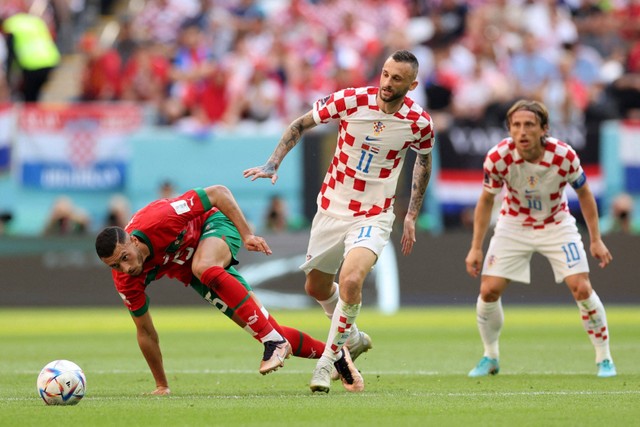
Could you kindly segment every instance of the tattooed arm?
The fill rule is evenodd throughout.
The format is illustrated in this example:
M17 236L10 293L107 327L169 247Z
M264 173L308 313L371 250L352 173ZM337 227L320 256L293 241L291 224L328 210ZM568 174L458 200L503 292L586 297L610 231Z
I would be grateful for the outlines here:
M313 111L309 112L294 120L288 127L283 134L273 153L265 164L261 166L248 169L242 173L245 178L251 177L252 182L258 178L270 178L274 185L278 178L277 171L283 159L297 144L305 131L314 127L317 125L313 118Z
M432 158L431 153L424 155L418 154L414 165L412 183L411 194L408 209L404 221L404 227L401 242L403 255L407 255L411 253L413 246L416 240L415 235L415 223L420 213L424 198L426 189L430 179L432 168Z

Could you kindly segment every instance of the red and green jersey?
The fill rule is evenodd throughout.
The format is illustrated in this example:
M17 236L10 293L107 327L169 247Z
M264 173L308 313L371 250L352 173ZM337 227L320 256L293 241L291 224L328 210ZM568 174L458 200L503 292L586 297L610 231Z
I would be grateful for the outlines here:
M188 191L179 197L154 201L137 212L124 229L148 246L151 255L144 261L142 274L134 276L112 270L115 287L128 309L135 315L143 315L147 310L148 306L145 288L153 281L165 276L179 280L187 286L193 280L192 265L192 258L200 239L203 224L208 217L217 212L217 208L213 208L204 190L199 188Z

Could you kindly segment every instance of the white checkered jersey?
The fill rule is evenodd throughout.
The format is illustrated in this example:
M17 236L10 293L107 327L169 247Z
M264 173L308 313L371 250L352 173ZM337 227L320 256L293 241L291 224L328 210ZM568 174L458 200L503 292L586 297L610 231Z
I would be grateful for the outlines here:
M565 221L576 221L569 213L565 191L567 182L577 188L584 184L585 177L578 156L569 145L549 136L546 141L544 154L541 163L535 164L525 161L518 153L512 139L507 137L489 151L484 162L484 189L496 195L505 186L506 192L502 202L499 219L500 222L537 229L545 228L547 224L559 224Z
M422 154L427 154L432 150L434 143L433 119L416 103L406 96L402 107L394 114L387 114L381 111L376 102L378 87L363 87L342 90L316 102L313 107L313 115L316 123L326 123L332 120L340 120L335 154L327 172L317 199L319 209L331 216L339 218L370 217L392 209L399 176L408 147Z

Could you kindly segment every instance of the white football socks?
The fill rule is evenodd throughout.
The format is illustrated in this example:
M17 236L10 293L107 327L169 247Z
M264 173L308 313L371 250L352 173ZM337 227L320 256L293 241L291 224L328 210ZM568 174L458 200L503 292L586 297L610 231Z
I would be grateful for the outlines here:
M325 300L316 300L322 307L326 315L330 319L332 319L333 314L337 304L339 297L339 284L334 282L335 290L333 294L329 298Z
M590 297L584 300L576 301L579 308L584 328L594 346L596 354L596 363L599 363L606 359L613 361L610 353L609 338L609 333L605 310L601 301L595 291L592 291Z
M329 358L334 361L337 360L341 350L348 338L353 324L360 311L361 304L348 304L339 299L333 315L329 332L323 356Z
M479 295L476 306L477 316L477 322L478 328L484 347L484 356L494 359L499 359L499 337L504 321L504 314L500 298L494 302L485 302Z
M334 293L326 300L316 300L322 307L327 317L331 320L339 299L339 284L334 281L335 289ZM359 330L354 322L351 326L351 332L347 340L347 344L352 344L352 341L357 339Z

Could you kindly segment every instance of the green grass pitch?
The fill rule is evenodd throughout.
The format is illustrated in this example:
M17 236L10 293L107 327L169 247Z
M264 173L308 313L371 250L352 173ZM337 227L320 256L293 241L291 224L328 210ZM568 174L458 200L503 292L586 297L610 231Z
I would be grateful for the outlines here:
M366 381L366 392L351 395L335 382L329 395L313 395L307 387L315 361L290 358L283 369L263 377L257 371L263 348L223 316L209 307L187 308L151 308L159 334L172 393L169 397L145 396L155 385L136 343L134 326L124 308L4 309L0 313L0 426L332 426L640 426L640 306L607 306L612 352L618 371L617 378L597 379L593 348L583 330L576 306L506 306L501 345L501 373L493 378L470 379L466 375L482 354L473 307L430 307L407 309L387 317L365 306L358 320L359 327L371 335L375 348L356 361ZM69 359L82 366L87 378L87 395L76 407L47 407L37 394L35 383L40 368L53 359ZM304 330L323 340L329 323L319 309L306 311L273 311L278 321Z

